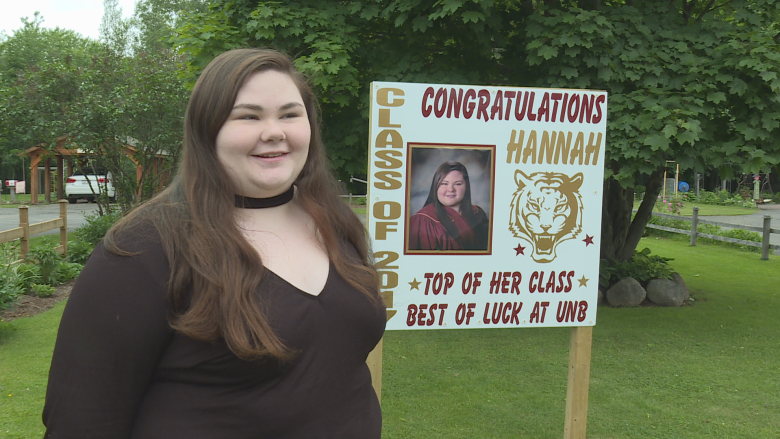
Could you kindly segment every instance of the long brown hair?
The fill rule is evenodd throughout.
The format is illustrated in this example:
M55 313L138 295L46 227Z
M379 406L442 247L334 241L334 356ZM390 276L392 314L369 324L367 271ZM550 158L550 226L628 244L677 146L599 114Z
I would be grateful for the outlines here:
M379 304L376 272L371 261L365 229L359 219L338 196L337 183L332 174L321 138L317 102L311 87L286 55L276 51L259 49L237 49L220 54L204 69L193 90L185 116L183 153L177 176L165 191L127 216L110 230L103 241L106 248L118 254L124 254L117 244L117 237L131 226L150 221L157 229L171 269L168 290L170 304L169 322L174 329L196 340L214 340L222 337L237 356L248 359L269 355L282 359L289 358L289 350L271 329L265 316L262 298L256 291L264 273L260 257L241 234L234 217L236 188L217 158L215 146L217 134L230 114L238 92L250 75L261 71L275 70L289 75L299 90L308 114L311 136L307 161L296 181L298 199L302 207L312 218L328 255L338 273L353 286ZM351 245L356 249L356 254L347 248Z
M464 196L460 203L461 216L465 218L470 225L473 221L474 211L471 201L471 189L469 176L466 167L459 162L453 161L447 161L438 167L433 177L428 197L424 205L433 204L438 219L444 228L447 235L454 239L458 239L460 234L457 228L447 213L446 208L439 200L437 195L438 189L444 179L450 172L455 171L461 172L464 178L466 186Z

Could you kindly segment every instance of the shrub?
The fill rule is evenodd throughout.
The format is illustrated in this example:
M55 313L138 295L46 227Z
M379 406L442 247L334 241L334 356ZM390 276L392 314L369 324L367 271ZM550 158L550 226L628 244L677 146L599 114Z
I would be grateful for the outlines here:
M32 284L32 290L36 296L41 297L50 297L54 293L55 289L54 287L49 285L43 284Z
M659 196L655 204L654 209L658 212L666 214L672 214L681 215L681 211L684 206L684 199L683 197L668 199L670 200L662 200L660 196Z
M79 240L92 245L93 247L101 241L110 227L122 217L121 212L112 212L101 216L99 215L85 215L86 224L76 229L74 233Z
M622 279L628 277L632 277L645 286L650 280L662 278L663 279L671 279L673 270L667 263L674 259L650 254L650 249L646 248L641 251L636 251L630 260L626 261L619 261L602 259L600 268L599 285L605 289Z
M741 229L724 229L719 226L710 224L699 223L697 227L697 232L701 234L707 234L744 240L754 242L762 242L762 238L761 234ZM649 220L649 224L654 224L681 230L691 230L693 224L689 221L654 216ZM762 248L715 240L700 236L696 239L704 242L713 243L752 252L760 252ZM645 230L643 236L654 235L669 237L680 238L682 235L675 233L652 229L648 227Z
M18 272L21 278L22 282L22 293L26 293L30 290L33 283L40 283L41 279L39 266L35 264L29 263L21 263L18 268Z
M85 264L90 255L94 248L93 244L80 240L73 241L68 241L68 248L66 260L72 263Z
M24 293L24 275L19 273L19 267L21 264L19 253L15 246L8 243L4 243L0 245L0 309L4 309L15 300L17 296Z
M55 271L56 268L63 260L62 256L55 250L53 248L39 247L31 251L28 260L33 261L38 265L40 273L40 279L42 283L49 285L55 285L57 282Z
M72 262L60 262L55 269L55 276L57 283L62 283L75 278L79 275L83 268L83 264Z

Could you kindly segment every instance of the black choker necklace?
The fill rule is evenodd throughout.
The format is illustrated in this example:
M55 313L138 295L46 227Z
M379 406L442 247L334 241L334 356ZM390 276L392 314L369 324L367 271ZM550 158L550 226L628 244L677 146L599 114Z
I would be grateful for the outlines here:
M275 207L285 204L292 200L295 192L293 185L287 191L279 195L267 198L256 198L246 197L236 194L235 197L235 204L237 208L255 209Z

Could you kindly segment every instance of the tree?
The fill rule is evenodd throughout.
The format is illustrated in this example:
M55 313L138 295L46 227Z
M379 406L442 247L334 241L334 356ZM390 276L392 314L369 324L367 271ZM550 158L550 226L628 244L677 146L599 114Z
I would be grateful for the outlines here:
M77 63L70 56L43 58L40 62L21 67L13 75L15 79L10 85L0 85L0 132L9 147L4 156L38 144L51 149L65 138L65 147L81 149L91 158L87 161L74 161L74 165L87 173L94 173L90 168L96 167L113 174L120 210L127 211L135 203L149 198L160 188L160 177L170 176L178 156L182 134L182 122L188 91L179 76L184 67L180 57L168 51L130 56L120 37L117 48L106 45L91 49L91 59ZM118 23L119 31L109 28L103 30L108 35L119 35L127 25L126 21L104 20L104 23ZM107 199L98 199L101 214L114 208ZM137 178L136 165L140 165L144 172ZM159 157L168 157L161 165Z
M131 34L132 20L122 18L123 10L118 4L118 0L103 0L104 12L99 29L100 36L100 40L107 47L122 55L129 54L131 47Z
M68 94L72 89L72 72L77 68L89 65L90 59L100 48L99 44L72 31L57 28L49 29L42 27L43 17L36 13L32 21L22 17L22 26L0 44L0 174L9 178L25 179L25 172L20 172L24 159L19 157L18 153L30 146L51 141L61 135L64 107L69 99ZM47 95L42 101L42 93Z
M143 52L154 53L164 50L169 50L172 46L170 41L174 35L174 29L181 24L183 19L187 14L195 12L205 12L207 8L206 0L140 0L136 2L133 23L137 30L133 45L135 53Z
M602 257L619 260L631 258L642 235L662 186L663 171L667 160L674 160L684 169L716 169L728 177L735 169L745 172L759 172L780 161L780 142L777 137L780 126L780 62L777 21L780 10L773 2L728 2L716 5L713 1L662 2L658 1L587 9L543 9L529 18L524 35L518 35L519 44L529 52L526 59L537 75L536 84L544 80L551 85L610 90L607 160L602 233ZM636 185L645 185L644 196L636 217L630 218Z
M370 1L333 2L324 0L280 2L244 0L230 1L211 1L209 11L190 15L178 30L174 43L179 51L187 56L193 82L199 71L218 53L238 47L274 47L293 56L297 67L310 77L322 103L323 129L329 156L341 179L346 181L352 175L364 177L366 170L366 150L369 83L374 80L464 82L484 83L497 82L502 76L493 48L497 38L501 40L502 21L492 1Z
M87 152L95 166L113 173L119 208L125 213L136 203L150 198L174 171L173 167L178 158L182 136L183 118L188 92L178 75L183 66L178 56L169 52L149 55L139 54L134 57L127 57L107 48L101 56L95 58L92 68L85 71L81 78L79 105L74 107L70 114L69 143ZM107 199L98 199L102 209L112 210ZM142 171L140 175L136 172L139 165ZM158 158L164 159L160 165Z
M717 169L726 175L735 169L754 172L780 162L780 77L780 46L778 42L780 4L774 1L652 0L648 1L556 0L458 0L422 1L417 0L329 2L312 0L285 3L216 0L207 13L193 15L178 31L177 48L189 56L193 77L216 53L240 46L274 46L295 56L298 68L311 75L324 104L326 140L342 177L365 169L366 86L370 80L485 83L531 86L605 89L610 92L602 241L602 257L621 261L632 257L661 187L661 173L667 159L674 160L684 169ZM636 217L630 217L635 186L645 186L643 202Z
M91 57L100 48L97 43L71 30L57 28L51 29L42 27L45 18L36 12L32 20L25 17L21 18L22 27L14 31L12 35L0 43L0 84L12 84L16 79L16 75L24 72L28 69L39 65L43 62L58 61L73 63L79 66L87 66Z

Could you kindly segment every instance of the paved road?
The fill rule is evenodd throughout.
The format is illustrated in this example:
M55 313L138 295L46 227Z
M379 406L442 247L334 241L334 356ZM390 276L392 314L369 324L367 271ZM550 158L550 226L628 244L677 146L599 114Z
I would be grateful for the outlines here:
M776 229L780 229L780 204L767 204L765 205L759 205L760 212L748 215L728 216L701 216L701 218L714 221L731 224L757 227L762 228L763 226L764 216L768 215L771 219L771 228ZM770 235L770 244L775 245L780 245L780 234L774 233ZM776 254L780 254L779 250Z
M86 223L85 214L97 214L97 204L84 202L80 200L77 204L67 204L68 214L67 220L69 232L72 232L77 228ZM42 204L29 206L28 214L29 216L29 223L33 224L49 220L59 218L59 205L55 203L51 204ZM0 209L0 231L3 231L14 228L19 227L19 208L4 207ZM33 236L39 236L59 233L59 229L54 229Z

